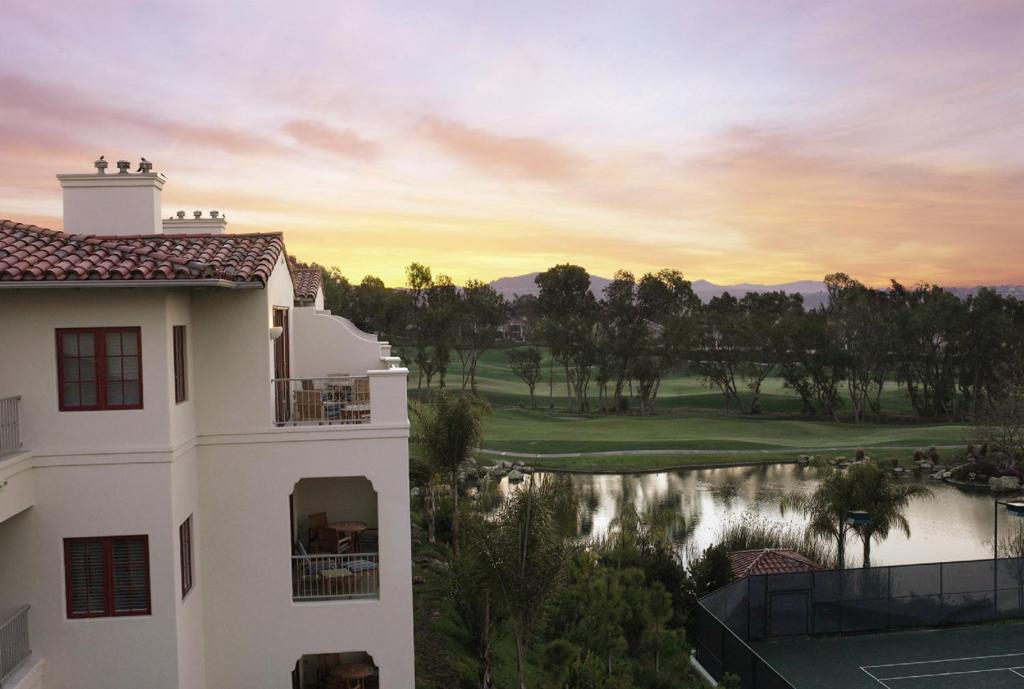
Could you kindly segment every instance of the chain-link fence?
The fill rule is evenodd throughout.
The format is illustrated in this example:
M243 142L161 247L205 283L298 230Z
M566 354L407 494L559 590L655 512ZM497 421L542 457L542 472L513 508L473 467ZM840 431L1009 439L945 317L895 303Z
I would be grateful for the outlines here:
M754 576L741 579L702 598L698 612L697 655L703 666L717 679L728 672L741 676L744 689L772 689L789 686L748 647L746 642L797 636L872 632L981 623L1024 618L1024 558L1010 558ZM727 628L735 640L718 628ZM768 677L767 670L778 679Z

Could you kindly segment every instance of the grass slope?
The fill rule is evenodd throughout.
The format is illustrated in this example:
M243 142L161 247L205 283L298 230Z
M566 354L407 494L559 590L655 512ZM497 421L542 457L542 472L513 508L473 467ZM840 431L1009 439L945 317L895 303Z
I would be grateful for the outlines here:
M746 416L727 412L721 394L707 388L699 377L681 371L662 382L655 415L643 417L626 414L593 414L578 416L567 413L565 387L556 365L553 387L547 377L550 370L545 364L545 380L537 389L537 409L531 408L527 387L508 370L504 350L491 350L482 357L477 374L478 389L489 401L493 411L484 421L485 450L542 454L582 453L582 457L530 458L529 463L538 467L584 470L638 470L713 463L758 462L792 459L801 452L847 454L862 447L873 456L902 458L916 448L964 444L971 430L963 424L919 423L906 419L912 410L904 392L892 383L883 395L883 407L889 420L882 423L837 422L800 417L800 398L777 378L768 378L762 388L762 415ZM461 384L461 367L455 358L448 374L448 387L459 390ZM422 395L426 390L417 390L417 373L413 367L410 376L410 397ZM660 454L585 456L594 453L623 453L658 450ZM592 407L598 408L597 399L592 397ZM483 454L482 459L499 459Z

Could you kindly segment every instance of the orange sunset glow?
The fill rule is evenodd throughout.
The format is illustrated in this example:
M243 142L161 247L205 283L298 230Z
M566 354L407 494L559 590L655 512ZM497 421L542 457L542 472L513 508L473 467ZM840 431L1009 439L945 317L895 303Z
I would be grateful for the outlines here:
M872 284L927 281L951 286L1024 282L1021 220L1024 208L1024 4L1016 2L746 2L582 3L252 3L62 2L0 6L5 33L0 82L0 216L60 229L61 199L55 172L89 172L95 157L149 159L167 176L164 209L221 209L232 232L284 230L290 255L338 267L352 280L371 273L399 286L410 261L422 261L459 282L532 272L569 260L607 277L621 267L639 273L668 266L719 283L793 281L841 270Z

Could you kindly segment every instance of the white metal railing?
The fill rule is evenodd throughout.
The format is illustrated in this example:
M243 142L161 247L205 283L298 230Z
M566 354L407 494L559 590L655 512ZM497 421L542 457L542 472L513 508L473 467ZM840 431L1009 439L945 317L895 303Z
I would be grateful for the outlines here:
M19 417L20 395L11 397L0 398L0 455L18 450L22 447L19 430Z
M29 640L28 617L29 605L24 605L7 617L0 620L0 688L4 682L28 657L31 653Z
M298 601L315 601L360 598L379 598L379 552L370 553L318 554L297 555L292 557L293 589L293 600Z
M345 425L370 423L370 393L369 378L365 376L336 375L322 378L280 378L272 380L275 409L275 424L279 426L312 425Z

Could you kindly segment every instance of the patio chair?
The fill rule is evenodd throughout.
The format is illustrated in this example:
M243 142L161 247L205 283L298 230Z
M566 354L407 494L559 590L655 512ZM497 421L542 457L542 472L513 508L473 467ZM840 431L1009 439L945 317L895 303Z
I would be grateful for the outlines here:
M296 422L322 422L324 419L324 406L320 390L296 390L294 393L295 415Z
M375 528L369 528L358 534L358 552L377 552L379 547L379 530Z
M307 534L307 540L311 548L318 549L320 537L320 531L328 526L328 517L326 512L318 512L309 515L309 528Z

